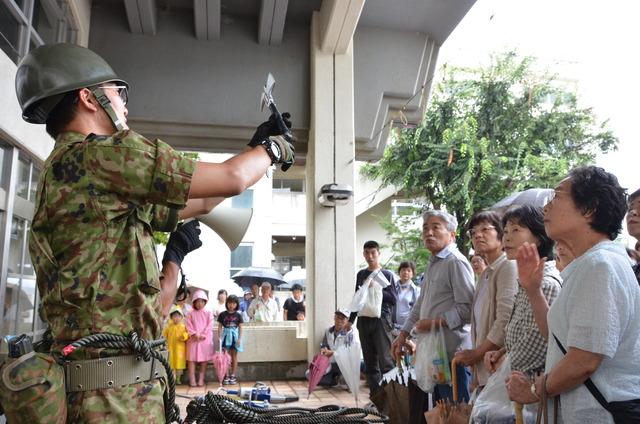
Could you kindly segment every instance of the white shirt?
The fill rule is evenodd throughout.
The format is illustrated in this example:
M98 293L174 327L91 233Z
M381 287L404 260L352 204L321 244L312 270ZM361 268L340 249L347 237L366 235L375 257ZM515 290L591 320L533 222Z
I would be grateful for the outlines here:
M620 243L606 241L597 244L569 264L561 273L564 283L559 295L549 310L548 319L550 333L546 361L546 372L550 372L564 356L553 337L552 332L567 350L571 347L603 355L604 359L594 374L590 378L608 402L640 398L640 309L640 287L628 263L626 252ZM612 415L598 404L585 385L581 384L574 389L560 395L560 423L595 423L602 424L613 423Z
M279 321L279 310L278 305L273 298L269 298L265 301L260 295L252 301L247 311L249 317L256 322L272 322Z

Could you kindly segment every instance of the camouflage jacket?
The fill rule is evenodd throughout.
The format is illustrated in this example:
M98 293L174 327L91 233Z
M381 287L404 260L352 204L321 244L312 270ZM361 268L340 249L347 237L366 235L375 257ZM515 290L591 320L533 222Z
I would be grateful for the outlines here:
M71 132L60 134L42 172L38 186L35 212L30 233L29 246L41 301L41 315L49 325L55 342L54 349L89 334L104 332L127 335L133 329L146 339L160 339L162 326L159 273L152 231L172 231L177 223L178 212L186 203L195 163L183 157L161 140L151 141L127 129L110 136L83 135Z

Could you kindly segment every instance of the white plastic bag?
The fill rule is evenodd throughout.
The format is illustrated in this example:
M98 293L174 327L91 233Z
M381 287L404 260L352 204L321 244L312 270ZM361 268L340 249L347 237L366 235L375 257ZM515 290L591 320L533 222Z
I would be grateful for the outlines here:
M383 294L382 293L382 288L377 282L373 281L368 285L367 292L366 301L363 307L359 312L359 316L378 318L382 317L381 316L381 310Z
M505 381L511 372L509 357L506 353L505 356L495 373L490 376L487 383L474 402L470 420L470 424L499 423L515 423L515 411L514 406L508 395ZM523 412L524 422L532 424L536 422L537 409L535 404L531 405L525 405Z
M351 311L358 311L358 316L370 317L377 318L381 318L381 310L383 294L382 293L382 288L375 279L373 282L369 276L354 295L350 307Z
M429 332L427 333L418 333L417 340L415 358L415 369L416 383L423 392L428 393L432 393L436 382L432 371L433 365L433 359L437 353L436 350L436 336L435 332Z
M368 293L367 287L363 284L355 293L353 297L350 305L348 310L355 312L359 312L364 306L366 302L367 298L367 291Z

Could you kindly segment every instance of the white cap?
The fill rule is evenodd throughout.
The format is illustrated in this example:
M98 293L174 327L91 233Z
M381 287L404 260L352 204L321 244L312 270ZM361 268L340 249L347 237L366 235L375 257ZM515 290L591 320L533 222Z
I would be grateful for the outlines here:
M338 308L335 312L335 314L340 314L348 318L350 317L350 313L351 313L348 309L344 308Z

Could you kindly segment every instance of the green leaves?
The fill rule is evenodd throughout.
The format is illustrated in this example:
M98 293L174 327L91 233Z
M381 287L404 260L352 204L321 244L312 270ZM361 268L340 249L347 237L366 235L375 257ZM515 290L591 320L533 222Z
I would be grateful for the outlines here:
M514 52L508 52L494 57L490 67L478 69L466 69L447 66L441 82L436 86L422 124L416 128L401 130L378 162L364 167L362 173L368 178L381 180L383 186L394 185L402 187L407 196L423 199L428 207L443 208L456 216L463 226L475 211L485 209L511 193L533 187L552 187L573 167L593 162L598 152L607 152L616 148L618 140L606 127L606 122L598 123L591 109L578 107L576 94L552 77L534 71L535 61L529 57L520 57ZM461 231L462 250L468 249L465 232Z

